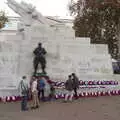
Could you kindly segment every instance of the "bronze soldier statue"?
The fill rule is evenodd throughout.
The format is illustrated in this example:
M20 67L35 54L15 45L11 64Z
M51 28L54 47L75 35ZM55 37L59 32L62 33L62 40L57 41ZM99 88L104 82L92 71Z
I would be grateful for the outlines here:
M45 69L46 67L46 63L45 54L47 53L45 49L42 47L42 43L39 43L37 48L33 51L34 55L35 55L33 63L34 67L34 74L36 74L38 68L39 62L41 64L42 72L45 73L46 73Z

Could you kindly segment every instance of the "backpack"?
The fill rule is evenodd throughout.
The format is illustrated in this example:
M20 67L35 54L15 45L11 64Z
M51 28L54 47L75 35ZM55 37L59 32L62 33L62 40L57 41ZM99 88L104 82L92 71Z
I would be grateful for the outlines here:
M45 85L44 80L40 79L38 82L37 87L38 90L40 90L44 89Z

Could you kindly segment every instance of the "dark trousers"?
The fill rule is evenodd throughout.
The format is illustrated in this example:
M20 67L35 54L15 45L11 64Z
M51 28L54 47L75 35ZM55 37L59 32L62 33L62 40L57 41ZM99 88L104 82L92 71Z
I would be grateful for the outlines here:
M21 106L21 110L24 111L28 109L27 106L28 96L26 95L27 96L22 96Z
M45 99L44 94L44 89L42 89L38 91L38 96L39 100L42 99L40 100L44 100ZM41 94L43 96L40 98Z
M77 97L77 88L74 88L74 91L75 95L74 95L76 99Z

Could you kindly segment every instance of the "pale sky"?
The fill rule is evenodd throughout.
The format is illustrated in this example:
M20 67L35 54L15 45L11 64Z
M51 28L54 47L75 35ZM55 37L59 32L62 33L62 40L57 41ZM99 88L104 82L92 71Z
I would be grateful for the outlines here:
M35 8L43 14L41 15L50 16L60 16L64 18L72 18L69 16L68 5L68 4L70 0L24 0L24 2L31 3L35 6L37 7ZM5 10L9 16L18 16L10 9L9 9L5 2L7 1L5 0L0 0L0 9ZM17 2L21 2L23 0L14 0Z

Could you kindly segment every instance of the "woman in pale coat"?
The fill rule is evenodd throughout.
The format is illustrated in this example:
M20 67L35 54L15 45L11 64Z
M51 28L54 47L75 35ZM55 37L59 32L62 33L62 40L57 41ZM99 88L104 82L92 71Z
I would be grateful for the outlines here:
M31 87L32 97L33 103L33 107L31 108L35 109L33 108L38 108L39 107L39 103L38 94L37 85L38 83L36 78L35 78L32 83Z

